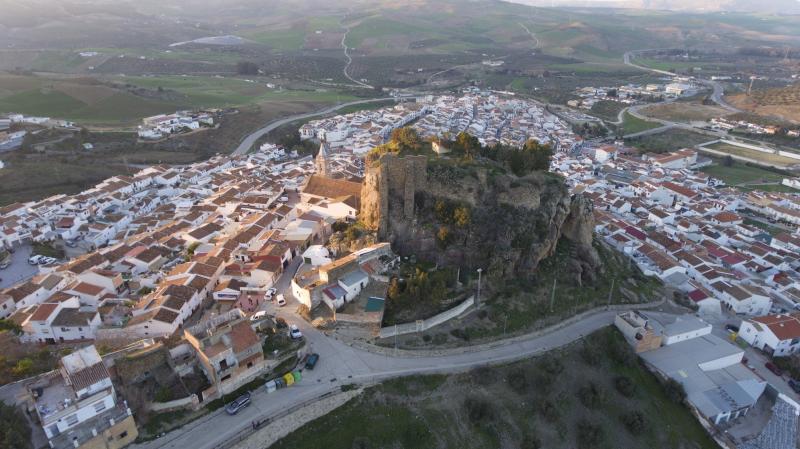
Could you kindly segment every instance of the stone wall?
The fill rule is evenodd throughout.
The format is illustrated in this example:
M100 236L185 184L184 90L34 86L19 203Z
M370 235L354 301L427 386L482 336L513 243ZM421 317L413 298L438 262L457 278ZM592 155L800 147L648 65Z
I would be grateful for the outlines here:
M426 331L429 329L448 321L461 315L471 308L474 304L475 298L472 296L456 306L425 320L421 320L411 323L406 323L393 326L388 326L380 329L380 338L386 338L394 336Z

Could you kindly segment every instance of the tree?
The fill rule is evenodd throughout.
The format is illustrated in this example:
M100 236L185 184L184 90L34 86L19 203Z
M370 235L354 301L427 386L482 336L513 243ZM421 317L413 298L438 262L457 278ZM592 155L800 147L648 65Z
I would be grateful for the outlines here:
M0 331L12 331L14 334L19 335L23 332L21 326L13 321L6 319L0 319Z
M241 61L237 63L237 73L241 75L257 75L259 72L259 67L256 63L249 61Z
M31 436L31 430L27 421L19 410L0 401L0 449L32 449Z
M469 208L462 206L456 208L453 212L453 220L456 226L463 228L470 224L470 213Z
M400 152L410 152L414 153L418 152L421 148L422 141L417 133L413 128L407 127L403 127L394 130L391 134L391 141L396 144Z
M727 167L731 167L734 163L734 161L731 155L726 155L722 162L723 166Z
M636 435L640 435L646 430L647 424L645 416L641 411L635 410L628 412L624 413L620 418L622 422L631 434Z

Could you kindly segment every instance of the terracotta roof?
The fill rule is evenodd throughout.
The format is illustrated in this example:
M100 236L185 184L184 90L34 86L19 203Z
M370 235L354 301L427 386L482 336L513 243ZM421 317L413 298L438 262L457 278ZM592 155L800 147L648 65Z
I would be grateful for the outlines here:
M752 318L752 321L760 323L768 327L779 340L790 340L796 338L800 338L800 321L796 315L788 315L778 314Z

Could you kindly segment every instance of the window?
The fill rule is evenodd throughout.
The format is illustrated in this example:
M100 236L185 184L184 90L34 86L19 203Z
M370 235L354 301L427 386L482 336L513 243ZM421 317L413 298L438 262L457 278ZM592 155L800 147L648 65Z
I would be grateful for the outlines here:
M248 362L247 364L247 368L252 368L253 364L252 360L251 362Z
M72 426L78 423L78 418L76 414L72 414L72 415L67 416L66 420L66 424L69 426Z
M105 402L101 402L103 401L94 404L94 409L96 413L99 413L106 409L106 405Z
M67 332L67 328L63 327L61 327L61 331L63 332Z
M82 331L82 327L80 327L79 326L78 331Z
M126 431L125 431L121 433L118 438L121 439L122 439L128 436L128 432Z

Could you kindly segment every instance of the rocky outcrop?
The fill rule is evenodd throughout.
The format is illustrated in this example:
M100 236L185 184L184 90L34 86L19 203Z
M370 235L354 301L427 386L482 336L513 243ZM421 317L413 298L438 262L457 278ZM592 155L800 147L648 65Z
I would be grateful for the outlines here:
M573 253L578 260L572 265L579 277L578 282L593 275L600 265L592 244L593 220L591 202L579 195L571 198L562 178L554 174L538 172L522 177L517 177L495 164L461 164L446 160L429 160L422 156L399 157L387 152L379 160L369 162L362 190L361 222L368 228L377 232L379 239L391 242L395 251L402 255L411 255L443 265L459 266L465 269L485 268L495 276L531 276L541 260L553 254L562 235L573 243Z

